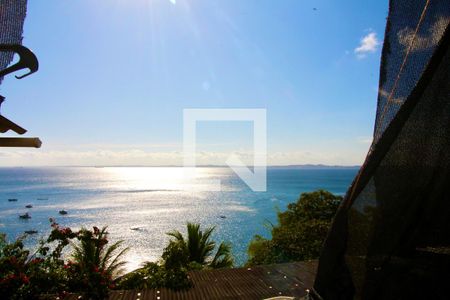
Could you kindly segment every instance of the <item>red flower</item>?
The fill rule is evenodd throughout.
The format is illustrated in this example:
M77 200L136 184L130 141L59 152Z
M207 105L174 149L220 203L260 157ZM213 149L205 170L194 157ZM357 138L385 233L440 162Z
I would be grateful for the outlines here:
M39 258L35 258L32 260L31 261L32 264L37 264L43 261L43 259Z
M31 281L29 281L29 277L24 274L21 274L20 276L22 281L23 281L23 283L27 284Z

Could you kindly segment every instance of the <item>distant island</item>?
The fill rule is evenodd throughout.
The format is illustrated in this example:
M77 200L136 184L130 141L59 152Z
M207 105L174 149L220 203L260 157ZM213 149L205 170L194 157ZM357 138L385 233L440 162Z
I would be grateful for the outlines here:
M300 165L295 165L275 166L268 166L268 168L282 168L301 169L359 169L361 166L356 165L350 166L333 165L315 164L302 164Z

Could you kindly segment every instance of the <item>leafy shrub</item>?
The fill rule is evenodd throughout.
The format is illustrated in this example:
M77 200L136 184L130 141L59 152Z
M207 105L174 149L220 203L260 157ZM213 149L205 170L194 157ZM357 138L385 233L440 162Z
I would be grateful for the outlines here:
M187 288L191 286L187 272L190 270L199 270L207 268L218 268L231 267L233 263L230 245L222 242L214 253L217 244L210 237L215 227L208 228L203 232L198 224L187 223L187 237L185 237L178 231L172 231L167 234L173 238L164 249L160 263L146 263L143 267L124 276L119 281L118 288L123 289L159 288L163 287L177 290Z
M247 263L249 265L266 264L305 260L318 258L322 245L327 234L333 218L342 199L343 198L323 190L319 190L314 192L302 194L297 202L289 204L286 211L278 213L278 224L271 229L272 239L266 239L258 235L253 238L249 245L248 249L249 259Z
M164 288L162 287L178 290L185 289L191 286L191 284L188 278L187 270L184 268L176 268L172 269L168 268L162 264L151 262L146 262L143 267L127 274L118 280L117 287L119 289L136 289L159 288Z
M129 248L119 249L123 241L117 242L107 247L108 241L108 233L105 227L101 229L94 227L92 231L83 228L77 233L76 237L79 242L73 245L72 259L64 266L68 271L68 286L71 291L82 292L86 297L96 299L102 299L106 297L110 288L114 288L114 278L123 272L122 266L127 262L120 260Z
M6 299L36 299L39 295L48 293L61 294L65 292L67 280L67 274L64 268L64 262L61 258L61 254L64 247L68 245L70 239L76 236L70 229L66 229L59 231L59 228L54 227L49 237L45 240L41 240L38 245L37 250L33 253L24 247L24 241L26 235L19 237L15 242L7 243L5 235L0 235L0 270L1 274L0 287L2 295Z
M61 300L69 293L82 294L84 299L103 299L107 297L109 290L114 288L127 289L158 288L164 287L177 290L191 287L187 271L208 268L220 268L232 266L233 262L230 244L221 243L215 252L216 244L210 237L215 227L208 228L203 232L198 224L187 224L188 234L186 238L177 230L168 234L175 238L170 241L164 250L161 260L157 263L149 262L139 269L120 277L125 263L122 258L128 248L122 248L122 240L109 246L107 227L101 229L94 227L90 230L83 228L77 231L59 225L54 220L50 219L52 229L47 239L40 241L35 252L26 249L23 242L26 236L21 237L12 243L7 243L5 235L0 235L0 287L2 299L41 299L47 296L53 299L56 294ZM65 260L63 255L67 246L71 247L71 254Z
M57 294L62 298L69 292L82 293L86 298L95 299L102 299L106 297L109 288L113 287L113 276L117 275L123 263L120 259L125 250L120 251L118 255L114 255L119 246L120 242L114 244L109 247L104 247L108 242L106 228L100 230L94 226L93 231L85 229L75 232L68 228L59 226L54 220L50 218L52 230L48 238L40 241L35 252L25 249L23 242L26 236L19 237L15 242L7 243L5 235L0 235L0 287L2 299L38 299L50 294ZM74 240L78 240L80 245L74 245L73 260L66 263L62 257L63 250Z

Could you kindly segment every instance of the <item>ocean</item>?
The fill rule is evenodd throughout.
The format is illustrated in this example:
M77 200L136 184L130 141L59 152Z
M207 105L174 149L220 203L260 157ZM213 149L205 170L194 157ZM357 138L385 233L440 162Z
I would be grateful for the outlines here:
M126 257L128 271L137 268L145 261L158 261L169 238L165 233L174 229L184 231L186 222L199 222L203 226L215 226L214 239L218 241L227 241L231 243L237 266L245 263L247 258L246 249L253 236L257 234L269 237L270 233L267 224L276 223L276 214L278 210L284 210L289 203L296 201L301 193L322 189L341 195L345 193L357 172L357 168L335 168L315 169L269 167L267 171L267 192L252 192L230 169L217 167L199 168L198 174L204 179L221 179L222 191L208 191L203 187L197 189L194 183L184 179L183 167L54 167L52 168L0 168L0 231L7 234L8 239L14 239L28 230L35 230L39 232L28 237L27 244L33 245L50 231L49 218L55 218L59 224L74 228L98 226L108 226L111 241L122 240L130 249ZM30 213L31 219L18 218L26 212ZM59 210L66 210L68 215L59 215ZM7 199L18 199L11 202ZM33 208L25 208L30 204Z

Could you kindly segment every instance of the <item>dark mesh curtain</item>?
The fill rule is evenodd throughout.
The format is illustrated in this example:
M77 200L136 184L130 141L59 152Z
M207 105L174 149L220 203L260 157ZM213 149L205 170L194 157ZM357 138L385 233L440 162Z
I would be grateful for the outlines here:
M23 26L26 13L27 0L0 0L0 44L22 44L22 38ZM0 52L0 69L4 69L12 61L13 57L13 52ZM0 77L0 85L3 79L4 78Z
M373 143L363 166L348 192L336 216L322 252L314 288L317 293L325 299L450 299L450 53L449 46L450 0L391 0L382 55L378 103Z

